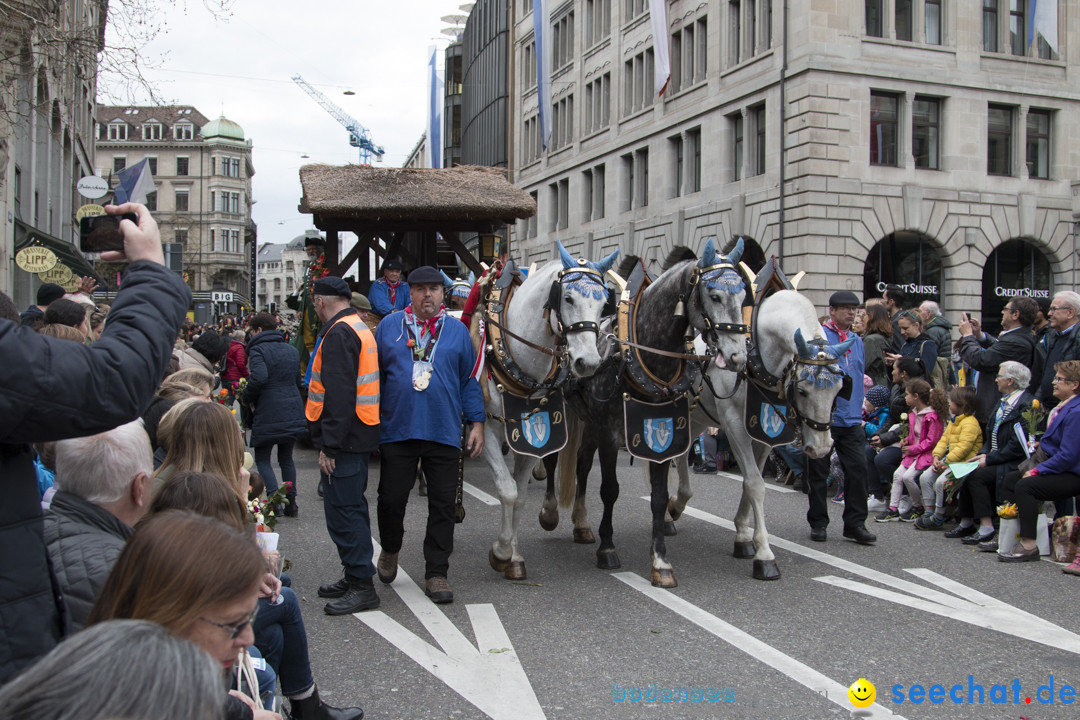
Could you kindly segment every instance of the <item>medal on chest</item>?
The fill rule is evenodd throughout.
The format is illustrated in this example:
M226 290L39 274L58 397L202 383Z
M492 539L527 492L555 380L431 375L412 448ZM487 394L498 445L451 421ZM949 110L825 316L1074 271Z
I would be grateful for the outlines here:
M430 383L433 369L431 363L422 361L415 361L413 366L412 383L415 390L421 392L427 389Z

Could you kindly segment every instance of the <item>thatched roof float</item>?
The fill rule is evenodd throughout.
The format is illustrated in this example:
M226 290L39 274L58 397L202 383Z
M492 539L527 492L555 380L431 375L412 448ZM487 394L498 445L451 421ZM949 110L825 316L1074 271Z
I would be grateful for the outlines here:
M387 168L356 165L336 166L316 164L301 167L300 176L303 192L301 211L314 214L319 225L334 225L344 229L349 225L369 225L405 229L431 227L444 231L461 230L479 230L498 224L507 224L536 215L536 203L529 194L509 183L503 169L475 166L463 166L441 169Z

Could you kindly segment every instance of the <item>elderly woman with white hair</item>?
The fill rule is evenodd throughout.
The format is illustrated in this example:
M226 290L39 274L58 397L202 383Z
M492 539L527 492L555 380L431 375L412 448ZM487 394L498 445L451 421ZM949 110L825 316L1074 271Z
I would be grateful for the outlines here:
M964 482L960 489L958 514L961 518L960 526L944 534L949 538L961 538L964 545L978 545L980 550L996 553L997 547L993 522L996 505L995 497L997 489L1007 474L1015 470L1025 457L1024 447L1015 430L1015 425L1022 420L1022 413L1030 408L1033 398L1026 390L1031 378L1030 369L1015 361L1006 361L1000 365L996 378L997 387L1002 396L997 408L988 421L983 434L985 441L979 453L971 460L978 463L978 468L964 478Z

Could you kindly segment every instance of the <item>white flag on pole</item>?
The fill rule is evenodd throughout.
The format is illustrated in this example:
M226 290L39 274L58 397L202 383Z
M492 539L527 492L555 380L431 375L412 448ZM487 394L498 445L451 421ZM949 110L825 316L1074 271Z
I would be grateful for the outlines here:
M535 51L537 74L537 93L539 113L541 148L547 150L552 131L551 122L551 71L552 53L550 22L550 14L548 0L533 0L533 16Z
M442 65L438 49L432 46L430 49L428 81L428 125L427 140L429 167L438 168L442 167L443 141L442 133L443 121L444 84Z
M653 32L654 44L654 68L655 90L657 96L661 96L670 81L669 36L667 28L667 0L650 0L650 18Z
M1032 14L1032 19L1029 32L1028 46L1033 42L1036 34L1041 35L1054 52L1058 53L1058 0L1031 0Z

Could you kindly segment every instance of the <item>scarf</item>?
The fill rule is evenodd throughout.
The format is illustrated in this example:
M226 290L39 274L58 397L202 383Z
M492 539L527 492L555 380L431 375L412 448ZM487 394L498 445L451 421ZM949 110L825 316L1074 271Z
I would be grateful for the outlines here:
M838 342L844 342L848 338L850 330L843 330L839 328L831 318L822 323L822 326L836 333L838 337ZM849 354L852 350L847 350Z
M415 332L420 336L414 338L410 337L408 344L412 351L414 360L422 360L432 355L440 333L445 315L445 305L441 305L438 313L430 319L422 321L417 319L410 304L405 310L407 324L410 330L410 336Z
M389 296L391 301L391 305L394 305L396 302L397 289L400 284L400 281L392 284L387 280L387 285L389 289Z

